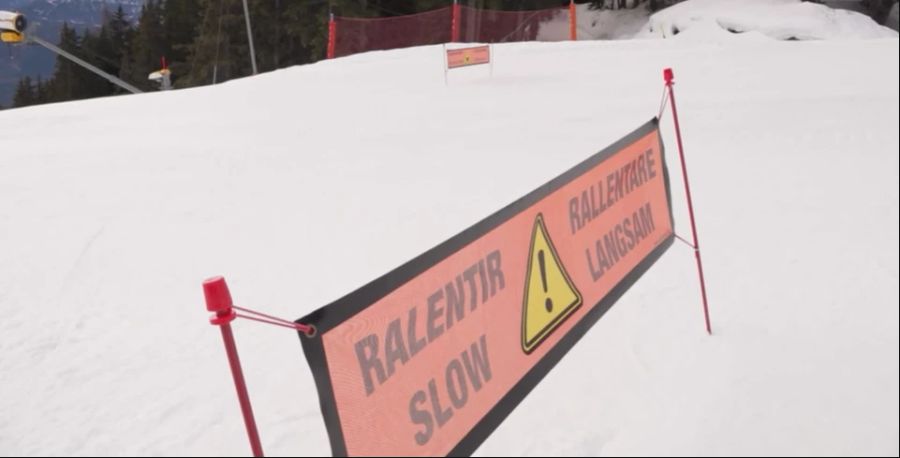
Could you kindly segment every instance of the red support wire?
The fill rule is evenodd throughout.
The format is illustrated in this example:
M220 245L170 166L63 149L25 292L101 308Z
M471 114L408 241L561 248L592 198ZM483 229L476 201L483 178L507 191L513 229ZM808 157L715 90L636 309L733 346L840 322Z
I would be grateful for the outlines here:
M235 305L232 307L236 310L244 312L251 315L236 314L237 317L264 323L271 324L292 329L299 331L311 337L315 334L315 326L290 321L262 313L254 310L241 307Z
M665 85L667 89L668 99L671 103L677 142L679 153L687 202L690 217L693 243L690 245L693 247L696 260L700 284L705 322L707 333L711 335L711 328L705 282L700 251L690 188L687 171L678 116L673 87L674 85L674 74L671 68L665 68L664 73Z
M668 86L664 85L657 117L658 120L661 120L666 108L668 100L668 91L667 93Z

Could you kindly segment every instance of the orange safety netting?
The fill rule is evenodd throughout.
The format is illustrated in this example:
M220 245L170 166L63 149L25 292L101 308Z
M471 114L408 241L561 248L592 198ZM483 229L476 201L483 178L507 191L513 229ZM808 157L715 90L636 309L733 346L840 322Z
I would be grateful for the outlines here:
M557 8L528 11L509 11L483 10L460 5L460 29L459 33L460 41L465 42L497 43L523 41L559 41L567 39L569 12L568 8Z
M451 37L451 6L440 9L411 15L381 18L361 18L335 17L334 58L367 51L391 49L449 42Z
M570 9L566 7L527 11L508 11L486 10L458 5L416 14L382 18L354 18L335 16L329 30L329 57L339 57L367 51L391 49L450 42L456 36L460 42L496 43L520 41L562 41L570 38ZM455 35L453 27L457 28Z

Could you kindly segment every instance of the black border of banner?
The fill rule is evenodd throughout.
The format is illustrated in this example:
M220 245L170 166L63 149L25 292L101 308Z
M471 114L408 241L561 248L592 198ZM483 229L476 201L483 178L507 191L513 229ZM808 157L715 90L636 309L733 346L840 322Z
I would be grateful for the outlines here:
M639 128L526 195L433 248L341 298L296 321L316 326L316 335L310 338L299 332L304 353L311 368L318 392L322 412L334 456L348 456L340 421L321 335L357 314L409 281L580 176L631 144L658 128L659 121L655 117ZM658 137L670 220L673 232L666 237L640 262L574 325L528 372L469 432L450 452L449 456L471 455L525 397L600 318L665 252L674 242L674 226L669 175L665 158L665 151L660 132Z

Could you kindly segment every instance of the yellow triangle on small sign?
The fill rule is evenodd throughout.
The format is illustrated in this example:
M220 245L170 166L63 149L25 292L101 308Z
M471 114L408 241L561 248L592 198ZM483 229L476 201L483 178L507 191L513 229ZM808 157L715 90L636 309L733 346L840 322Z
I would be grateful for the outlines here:
M582 298L561 262L545 226L542 215L538 214L535 221L528 258L523 305L522 328L522 348L526 354L530 353L541 343L568 317L582 304Z

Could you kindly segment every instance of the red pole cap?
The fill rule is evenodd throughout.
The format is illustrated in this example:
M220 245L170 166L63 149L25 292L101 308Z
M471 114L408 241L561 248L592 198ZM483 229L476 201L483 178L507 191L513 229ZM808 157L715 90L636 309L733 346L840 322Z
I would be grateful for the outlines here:
M674 77L673 70L670 68L665 68L663 72L664 79L666 83L667 84L671 84L673 81Z
M231 296L225 279L221 276L217 276L208 279L203 282L203 287L206 303L207 310L211 312L227 312L232 308L233 304Z
M236 313L233 309L233 302L225 279L221 276L217 276L208 279L203 282L203 287L207 311L217 314L209 319L212 325L219 325L227 323L236 318Z

